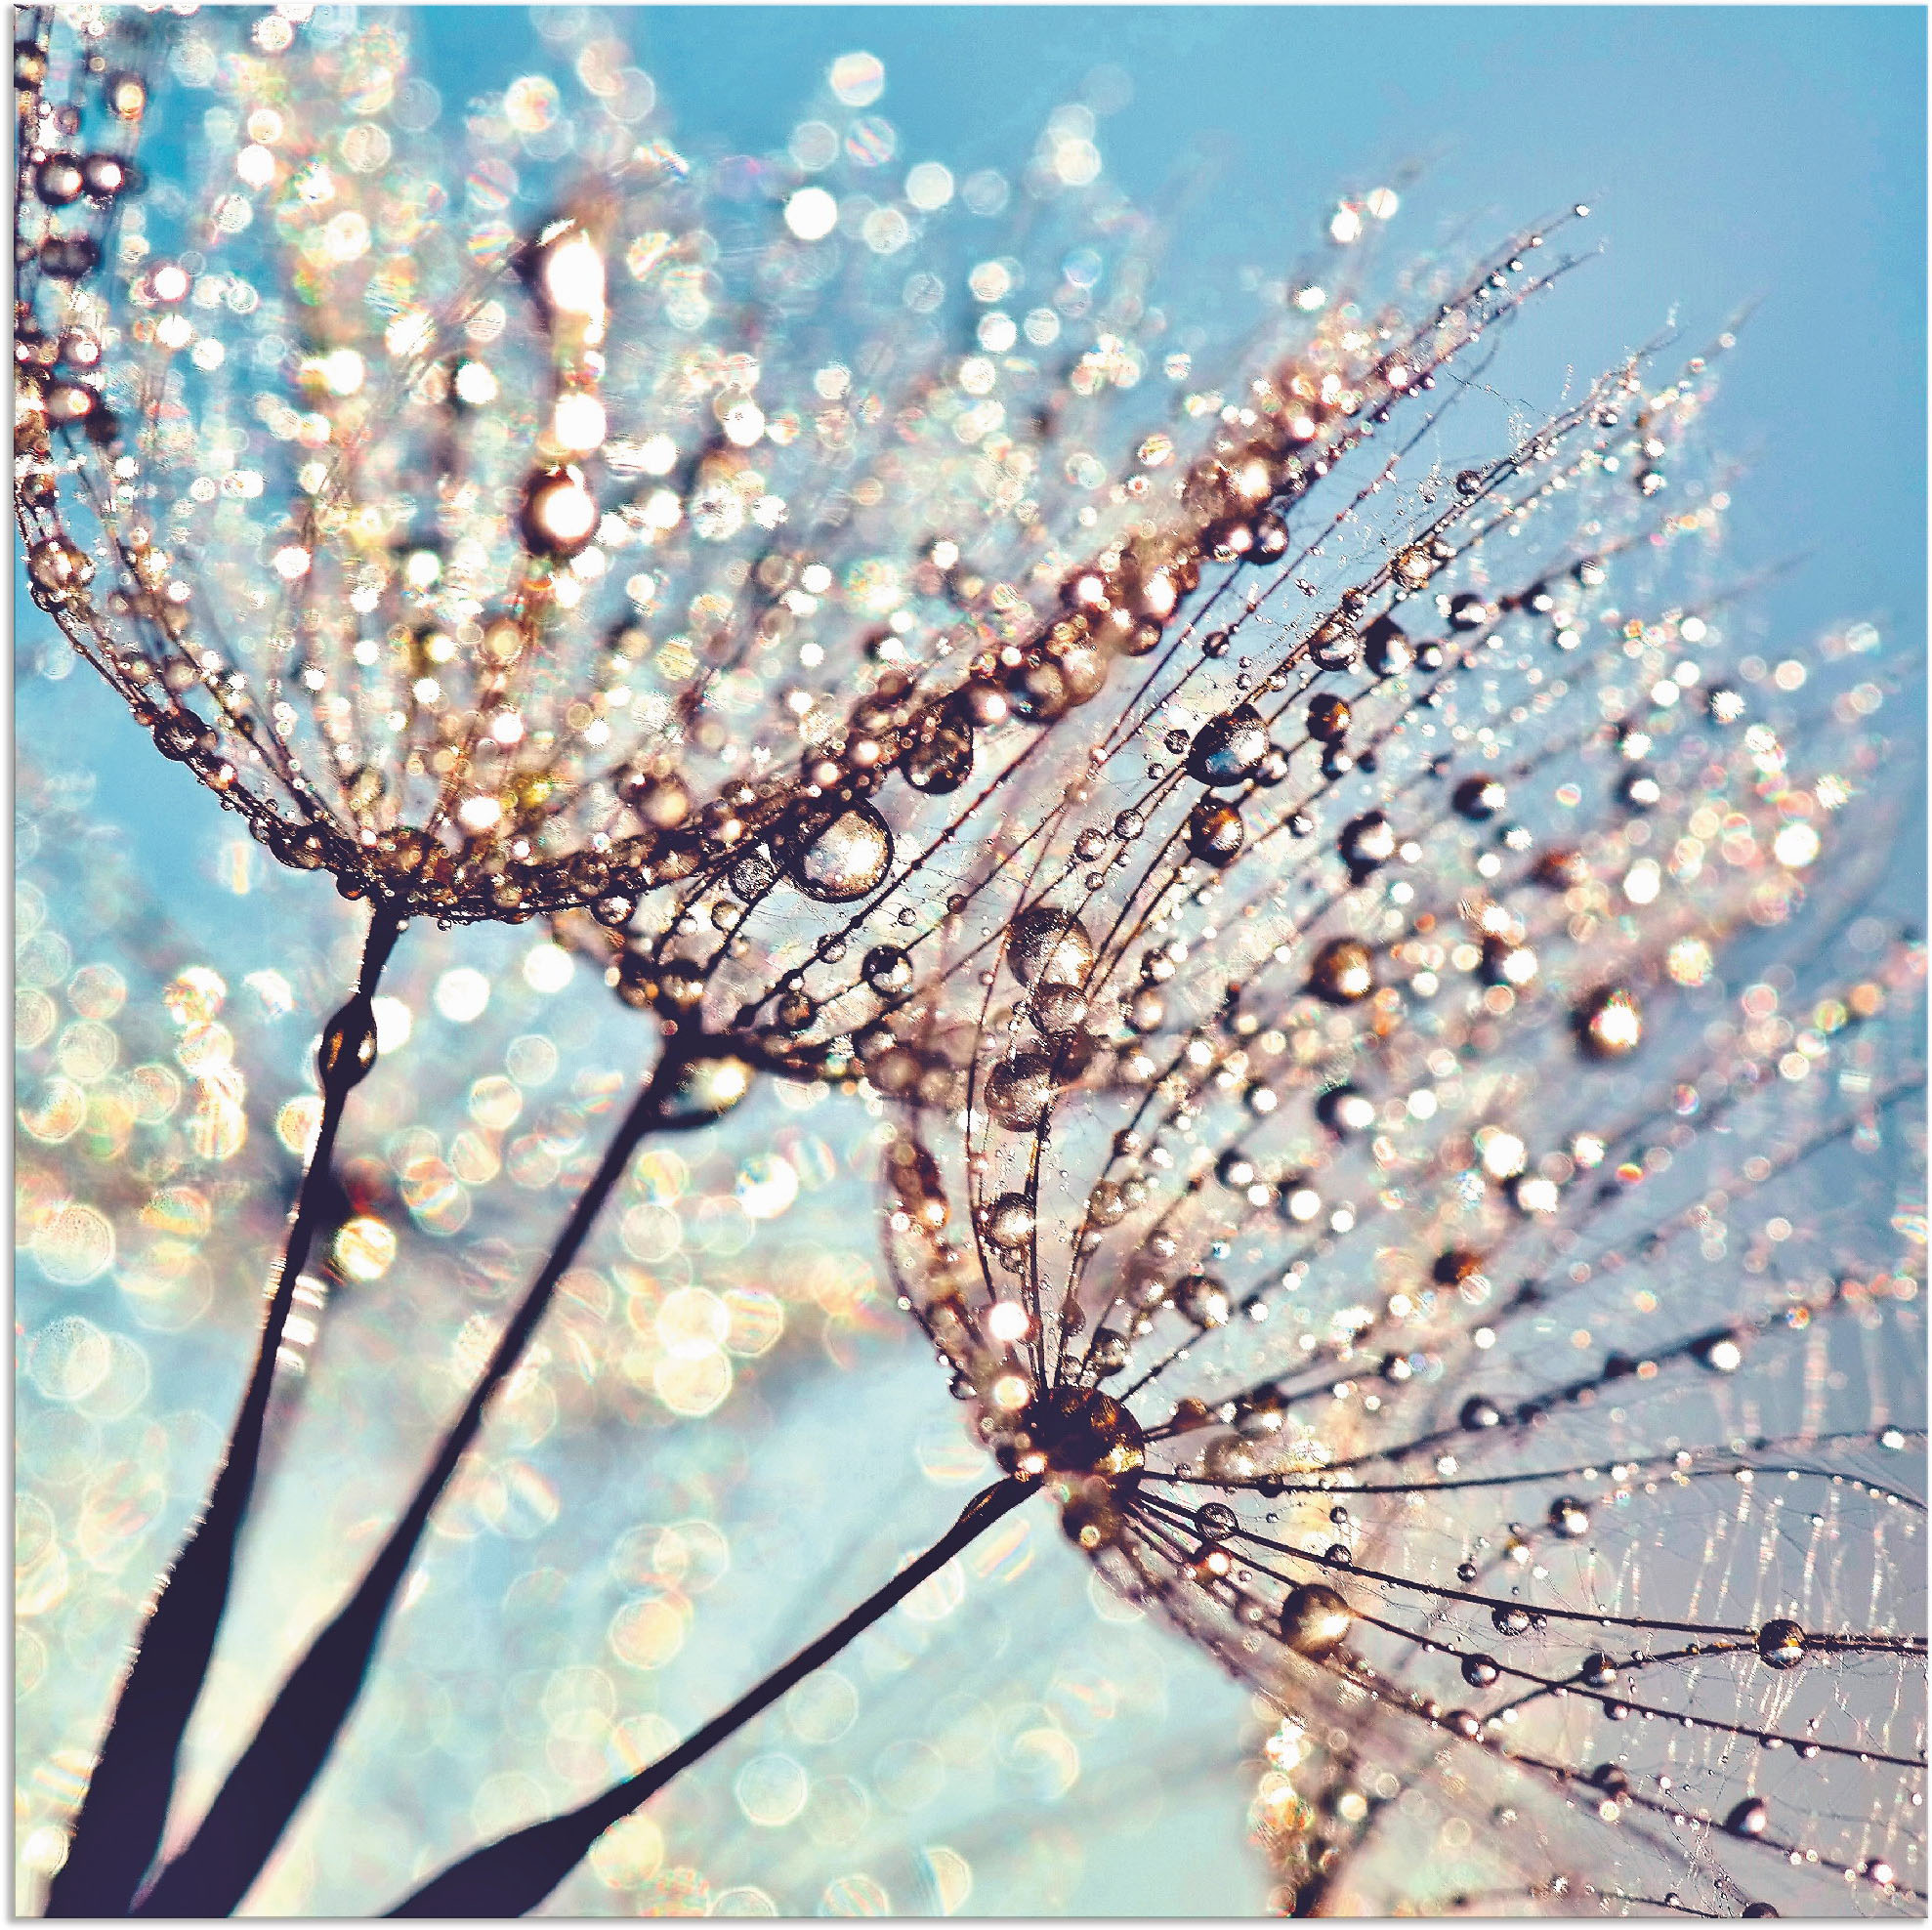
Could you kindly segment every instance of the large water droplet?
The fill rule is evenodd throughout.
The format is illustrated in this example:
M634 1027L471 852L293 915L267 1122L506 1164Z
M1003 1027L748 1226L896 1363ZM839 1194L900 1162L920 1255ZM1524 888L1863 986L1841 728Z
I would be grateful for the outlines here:
M573 558L589 546L600 521L599 506L580 470L572 466L535 470L525 485L518 524L525 543L531 555L558 563Z
M1337 1591L1321 1582L1298 1585L1289 1592L1281 1611L1281 1631L1289 1648L1304 1656L1318 1658L1332 1653L1346 1638L1354 1617L1348 1604Z
M881 816L868 804L854 803L811 828L789 855L785 873L802 892L822 902L843 903L862 897L877 887L891 866L894 851L892 835Z
M1245 843L1245 827L1239 812L1231 806L1205 798L1191 814L1187 825L1188 846L1196 856L1216 866L1225 866L1237 857Z
M1582 1501L1571 1496L1560 1496L1549 1505L1548 1520L1552 1531L1562 1538L1578 1539L1587 1534L1590 1527L1590 1517L1587 1507Z
M1016 1249L1024 1246L1032 1236L1036 1225L1034 1209L1029 1200L1020 1194L1006 1193L994 1199L987 1213L986 1225L987 1238L993 1245L1002 1249Z
M1393 826L1380 811L1371 811L1351 820L1344 827L1339 840L1340 853L1358 883L1394 857L1397 842Z
M966 703L956 695L920 712L909 727L901 764L908 782L916 789L929 794L947 794L959 788L971 776L975 754L974 731Z
M996 1122L1014 1131L1030 1131L1037 1127L1047 1114L1053 1096L1052 1062L1046 1054L1026 1050L999 1064L988 1077L986 1090L987 1112Z
M869 948L862 962L861 971L866 983L874 991L886 995L896 994L906 989L912 982L912 970L910 958L902 948L887 944L882 944Z
M1094 960L1092 942L1078 919L1055 906L1036 904L1018 914L1010 931L1007 955L1010 968L1023 985L1080 985Z
M1323 945L1311 966L1309 986L1319 997L1335 1004L1353 1003L1366 997L1374 988L1373 962L1368 948L1356 939L1337 939Z
M1225 1325L1229 1318L1231 1303L1227 1288L1220 1280L1206 1274L1191 1274L1177 1282L1172 1293L1173 1304L1183 1316L1197 1326L1209 1328Z
M1307 727L1310 736L1324 743L1340 742L1346 736L1352 720L1352 713L1348 702L1336 695L1324 692L1312 699L1307 710Z
M1374 1122L1376 1109L1373 1101L1357 1087L1345 1084L1326 1091L1318 1098L1315 1109L1318 1118L1332 1131L1341 1136L1366 1131Z
M1268 748L1267 731L1261 716L1252 706L1242 705L1226 715L1209 720L1196 736L1188 754L1188 771L1197 780L1215 788L1240 784L1256 770Z
M1383 615L1372 622L1363 638L1367 668L1377 676L1396 676L1407 670L1414 661L1414 652L1405 632L1390 617Z
M1743 1346L1738 1335L1726 1328L1701 1337L1689 1348L1693 1358L1707 1370L1721 1374L1735 1373L1742 1364L1743 1358Z
M1462 817L1472 821L1486 821L1499 813L1507 803L1507 791L1501 780L1493 776L1479 774L1460 780L1451 797L1452 808Z

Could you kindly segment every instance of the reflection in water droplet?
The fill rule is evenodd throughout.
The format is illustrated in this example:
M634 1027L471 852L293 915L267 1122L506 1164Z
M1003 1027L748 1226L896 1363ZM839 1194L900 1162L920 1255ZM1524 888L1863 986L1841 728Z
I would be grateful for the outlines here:
M1039 903L1025 910L1013 922L1006 951L1011 969L1023 985L1051 985L1077 986L1091 967L1094 955L1092 943L1077 917L1055 907Z
M1281 1633L1288 1646L1302 1655L1316 1659L1330 1654L1346 1639L1354 1616L1345 1599L1325 1583L1299 1584L1289 1592L1283 1605L1281 1621Z
M996 1066L986 1083L987 1109L994 1120L1013 1131L1029 1131L1037 1127L1047 1114L1053 1097L1052 1063L1045 1053L1025 1050Z
M708 1054L688 1060L680 1071L676 1086L662 1103L662 1115L671 1124L692 1124L714 1119L733 1110L749 1092L753 1070L743 1061L731 1054Z
M821 902L842 903L862 897L877 887L891 866L894 850L892 835L883 818L870 805L857 802L813 829L792 854L786 867L788 877L803 892Z
M1188 755L1188 771L1196 779L1210 786L1229 786L1240 783L1253 773L1268 749L1267 730L1260 715L1252 706L1242 705L1226 715L1209 720L1196 736Z

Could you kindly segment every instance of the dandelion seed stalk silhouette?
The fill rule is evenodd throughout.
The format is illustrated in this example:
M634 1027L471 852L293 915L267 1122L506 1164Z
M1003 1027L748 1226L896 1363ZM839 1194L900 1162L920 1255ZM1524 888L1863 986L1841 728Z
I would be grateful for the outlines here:
M1910 1915L1925 1909L1922 481L1922 106L1900 82L1922 19L1429 14L283 8L23 12L17 28L19 1394L18 1898L52 1914L1190 1912Z

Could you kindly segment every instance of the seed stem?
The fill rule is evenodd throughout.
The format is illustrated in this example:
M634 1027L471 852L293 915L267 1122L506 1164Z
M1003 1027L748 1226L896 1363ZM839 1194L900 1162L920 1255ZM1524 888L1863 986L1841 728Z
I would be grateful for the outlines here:
M181 1742L204 1681L228 1600L237 1543L252 1500L277 1358L296 1289L331 1201L330 1174L334 1149L349 1095L375 1063L373 996L403 921L379 904L372 913L356 988L325 1028L318 1060L323 1109L299 1187L250 1375L221 1466L201 1515L163 1579L145 1622L71 1833L67 1859L50 1885L45 1913L51 1916L124 1915L159 1846L172 1794Z
M543 1902L606 1830L632 1813L676 1777L701 1760L783 1695L829 1660L1035 1489L1036 1484L1010 1477L978 1493L948 1531L864 1602L664 1757L583 1805L496 1840L444 1869L386 1914L399 1917L499 1917L524 1914Z
M566 1274L644 1139L653 1132L686 1129L708 1121L672 1116L668 1111L690 1063L690 1047L670 1041L640 1090L548 1256L502 1333L461 1411L444 1436L406 1507L354 1592L294 1667L189 1844L165 1866L134 1913L183 1917L228 1915L239 1906L317 1778L358 1696L389 1615L436 1506L481 1428L492 1399L521 1360Z

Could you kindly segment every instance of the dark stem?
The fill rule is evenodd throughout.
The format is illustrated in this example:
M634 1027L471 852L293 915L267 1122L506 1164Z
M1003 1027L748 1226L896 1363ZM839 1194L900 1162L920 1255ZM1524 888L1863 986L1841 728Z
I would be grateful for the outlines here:
M479 1431L494 1395L519 1364L555 1292L647 1134L707 1122L672 1115L691 1052L668 1043L574 1205L555 1245L519 1305L402 1514L353 1594L292 1670L191 1840L162 1870L134 1912L177 1917L228 1915L240 1904L318 1776L357 1699L390 1613L434 1509Z
M1036 1489L1036 1484L1009 1478L976 1494L947 1532L871 1597L667 1755L574 1810L551 1818L490 1843L441 1871L386 1914L399 1917L499 1917L524 1914L543 1902L605 1832L840 1652Z
M221 1467L201 1515L164 1578L145 1622L70 1835L67 1859L50 1885L45 1913L52 1916L124 1915L160 1844L173 1788L181 1741L206 1675L230 1591L236 1545L249 1510L279 1350L295 1291L329 1205L332 1155L349 1094L373 1066L376 1052L372 998L403 921L380 904L373 911L356 989L327 1025L317 1056L322 1101L321 1116L301 1181L251 1372Z

